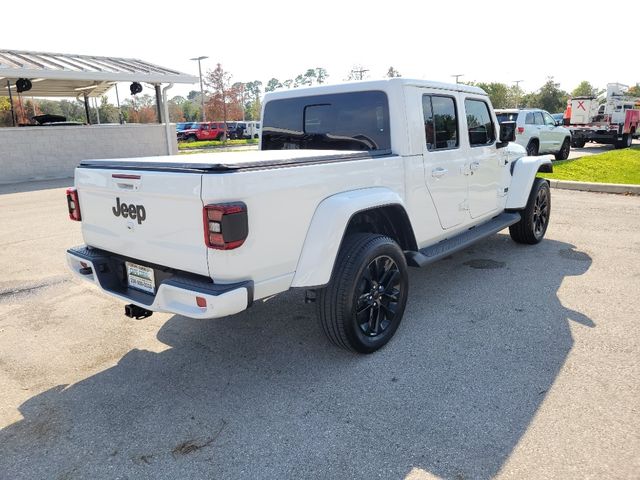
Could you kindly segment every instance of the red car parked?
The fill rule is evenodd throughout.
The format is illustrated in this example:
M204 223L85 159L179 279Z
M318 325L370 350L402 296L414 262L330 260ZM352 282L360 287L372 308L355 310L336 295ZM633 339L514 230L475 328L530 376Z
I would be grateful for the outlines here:
M192 126L194 127L177 132L177 141L183 141L190 142L198 140L222 140L226 134L225 124L222 122L200 122Z

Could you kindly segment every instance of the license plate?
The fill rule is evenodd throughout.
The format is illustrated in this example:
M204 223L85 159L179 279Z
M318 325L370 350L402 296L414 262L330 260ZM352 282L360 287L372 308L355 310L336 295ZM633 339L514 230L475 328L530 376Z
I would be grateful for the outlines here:
M128 286L148 293L155 294L155 282L153 269L130 262L125 262L127 273Z

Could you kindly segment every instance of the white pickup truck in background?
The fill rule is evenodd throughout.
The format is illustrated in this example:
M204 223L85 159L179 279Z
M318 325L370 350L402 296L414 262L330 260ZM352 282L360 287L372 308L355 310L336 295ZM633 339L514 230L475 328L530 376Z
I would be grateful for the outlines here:
M295 288L308 289L308 298L316 301L320 322L328 337L337 345L363 354L375 351L388 342L400 324L409 293L407 266L425 266L507 227L516 242L534 244L542 240L550 218L550 194L548 182L535 178L538 171L551 171L549 157L527 157L524 148L508 142L514 139L514 123L499 126L487 95L479 88L416 80L392 79L273 92L264 97L260 151L128 159L83 161L75 171L75 187L67 191L70 218L81 221L85 245L69 249L66 256L72 272L125 302L127 315L142 318L157 310L197 318L216 318L244 311L255 301Z

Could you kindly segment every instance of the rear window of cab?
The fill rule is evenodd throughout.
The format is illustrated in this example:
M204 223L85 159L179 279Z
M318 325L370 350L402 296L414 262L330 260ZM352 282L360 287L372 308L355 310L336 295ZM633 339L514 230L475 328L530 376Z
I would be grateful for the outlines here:
M364 91L272 100L266 104L262 124L262 149L267 150L298 149L328 149L366 151L391 149L389 111L387 95L381 91Z

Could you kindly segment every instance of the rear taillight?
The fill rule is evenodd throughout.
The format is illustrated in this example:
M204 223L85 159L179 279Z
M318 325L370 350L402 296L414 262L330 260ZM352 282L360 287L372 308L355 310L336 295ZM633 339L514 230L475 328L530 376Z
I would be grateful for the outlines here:
M216 249L229 250L240 247L244 242L248 235L248 221L247 208L244 203L231 203L211 205L206 205L203 210L205 242L207 247Z
M518 127L517 129L517 133L519 134L523 134L525 130L525 128L523 127Z
M69 215L69 219L76 221L81 221L81 215L77 189L75 187L71 187L66 190L66 195L68 207Z

